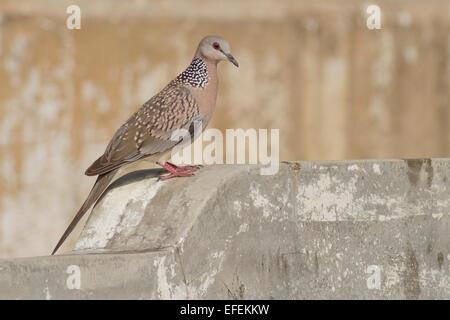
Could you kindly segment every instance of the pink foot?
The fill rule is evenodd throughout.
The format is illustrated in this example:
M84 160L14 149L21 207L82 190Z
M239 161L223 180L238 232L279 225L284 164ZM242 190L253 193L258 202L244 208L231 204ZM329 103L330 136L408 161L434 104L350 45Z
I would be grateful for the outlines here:
M165 162L164 164L158 163L157 164L161 166L169 172L169 174L164 176L162 176L158 179L163 180L167 180L171 178L178 177L187 177L192 176L192 173L196 171L201 167L200 165L190 166L177 166L169 162Z

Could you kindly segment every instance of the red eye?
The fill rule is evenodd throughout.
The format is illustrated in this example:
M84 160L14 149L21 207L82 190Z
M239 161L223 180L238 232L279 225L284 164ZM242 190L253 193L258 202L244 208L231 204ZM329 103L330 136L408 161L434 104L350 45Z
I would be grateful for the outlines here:
M220 49L220 47L219 43L215 42L212 44L212 45L215 50L216 48L216 50Z

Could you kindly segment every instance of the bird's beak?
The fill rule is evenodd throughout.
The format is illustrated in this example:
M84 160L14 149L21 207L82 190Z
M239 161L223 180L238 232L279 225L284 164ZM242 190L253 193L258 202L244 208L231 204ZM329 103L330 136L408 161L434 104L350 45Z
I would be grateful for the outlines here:
M239 67L239 64L237 60L229 53L227 54L225 54L225 55L229 61L235 65L237 67Z

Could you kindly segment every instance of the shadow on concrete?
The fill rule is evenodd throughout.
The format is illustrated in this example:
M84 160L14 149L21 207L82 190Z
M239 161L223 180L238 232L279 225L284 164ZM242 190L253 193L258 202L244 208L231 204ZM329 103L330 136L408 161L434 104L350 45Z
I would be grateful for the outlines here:
M147 179L155 178L160 176L167 171L162 168L155 168L151 169L139 170L128 173L111 183L96 202L94 208L103 198L110 190L132 183Z

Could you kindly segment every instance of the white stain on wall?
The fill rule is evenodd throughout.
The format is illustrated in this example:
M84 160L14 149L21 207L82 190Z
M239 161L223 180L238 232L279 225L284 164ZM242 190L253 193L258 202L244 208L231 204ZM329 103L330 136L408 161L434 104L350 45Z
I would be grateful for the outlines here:
M162 181L154 182L153 178L135 183L126 185L113 189L106 193L101 202L101 210L95 211L96 214L90 217L75 247L75 250L92 249L104 248L112 237L116 234L120 233L125 236L129 233L134 232L134 228L138 226L145 212L145 208L152 200L164 182ZM138 204L135 210L130 210L131 204ZM124 207L128 207L127 211Z
M269 217L274 207L268 197L267 197L261 192L259 184L252 182L250 186L250 197L253 202L253 205L257 208L258 208L262 209L263 215L265 218Z

